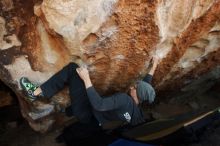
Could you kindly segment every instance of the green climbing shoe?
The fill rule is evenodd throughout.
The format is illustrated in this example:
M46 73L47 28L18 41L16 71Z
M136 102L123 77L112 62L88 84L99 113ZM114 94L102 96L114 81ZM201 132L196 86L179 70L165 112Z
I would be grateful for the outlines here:
M33 92L34 94L34 92L38 87L34 84L29 81L28 78L24 77L23 76L20 80L20 84L22 88L26 93L28 97L27 96L27 100L31 101L32 102L36 100L37 98L37 96L34 96Z

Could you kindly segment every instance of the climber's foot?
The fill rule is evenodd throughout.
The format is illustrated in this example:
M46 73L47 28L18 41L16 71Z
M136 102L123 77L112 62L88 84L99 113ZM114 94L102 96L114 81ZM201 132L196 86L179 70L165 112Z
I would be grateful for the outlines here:
M23 76L20 80L20 84L22 88L26 93L27 95L27 99L26 97L27 100L32 102L36 100L37 98L38 97L34 95L34 92L38 87L34 84L29 81L28 78L24 77Z

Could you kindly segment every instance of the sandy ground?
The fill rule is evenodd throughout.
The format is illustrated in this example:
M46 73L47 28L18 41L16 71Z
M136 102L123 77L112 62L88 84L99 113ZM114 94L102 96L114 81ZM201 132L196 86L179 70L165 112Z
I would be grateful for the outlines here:
M58 136L61 130L57 130L51 131L47 133L43 134L41 134L32 130L26 122L21 123L21 124L14 127L10 126L6 126L6 127L5 131L1 131L3 132L0 136L1 136L0 141L0 145L3 146L65 146L62 144L57 144L55 141L56 136Z
M56 129L52 129L52 130L44 134L42 134L38 132L33 131L29 126L27 122L23 120L23 121L18 124L15 122L0 124L0 146L64 146L64 144L60 144L56 143L55 139L61 132L63 128L61 127ZM204 107L217 107L220 103L220 99L219 95L215 94L207 94L188 102L184 102L184 100L188 100L189 99L177 100L182 102L178 103L179 102L164 102L159 104L152 110L153 116L154 118L158 118L181 114L190 110L196 109ZM200 141L197 141L199 142L192 144L187 145L190 146L220 146L220 123L217 123L216 127L211 129L205 129L207 130L204 135L201 136Z
M6 130L5 128L4 131L0 131L1 132L0 137L0 146L65 146L65 144L60 144L56 143L55 138L61 133L61 129L54 130L44 134L41 134L32 130L26 122L22 122L22 123L16 126L6 126ZM220 146L220 123L216 123L214 127L206 129L206 130L201 136L197 142L191 143L187 145L181 145L181 141L179 146ZM1 130L3 130L2 127Z

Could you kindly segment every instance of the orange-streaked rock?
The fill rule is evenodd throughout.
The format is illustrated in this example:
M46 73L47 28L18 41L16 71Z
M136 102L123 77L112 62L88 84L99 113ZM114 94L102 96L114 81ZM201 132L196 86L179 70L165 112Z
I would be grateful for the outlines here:
M39 120L32 120L27 114L35 108L36 104L31 104L23 100L25 96L18 85L20 77L25 76L37 84L41 84L59 70L70 61L74 61L81 65L83 64L88 65L93 84L101 94L110 94L119 91L124 92L132 81L142 78L146 73L147 67L152 56L156 54L162 59L156 71L154 78L154 84L159 94L167 91L171 92L181 88L189 81L197 78L215 69L220 62L218 58L220 51L220 25L219 21L220 11L220 0L199 0L195 1L189 0L160 0L156 1L150 0L144 0L140 1L134 0L96 0L92 1L88 0L80 1L82 0L63 1L57 0L34 0L24 1L2 0L0 10L0 79L12 89L17 94L21 108L22 115L28 120L30 125L34 130L43 132L51 128L57 117L52 114ZM60 103L64 107L68 105L70 100L68 95L68 91L65 89L53 97L49 104L53 101Z

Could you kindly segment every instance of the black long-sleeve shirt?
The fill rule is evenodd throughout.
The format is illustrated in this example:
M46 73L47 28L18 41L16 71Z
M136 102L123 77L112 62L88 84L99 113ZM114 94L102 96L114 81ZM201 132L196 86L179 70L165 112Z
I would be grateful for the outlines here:
M144 118L141 109L137 106L132 97L124 93L117 93L111 96L107 97L101 97L96 91L94 87L89 87L87 90L87 94L91 104L94 110L94 114L97 119L101 125L111 121L123 121L128 123L132 125L136 125L140 123L144 122ZM152 79L152 75L147 74L143 80L144 81L150 83L151 83Z

